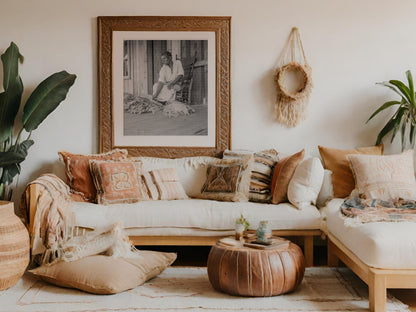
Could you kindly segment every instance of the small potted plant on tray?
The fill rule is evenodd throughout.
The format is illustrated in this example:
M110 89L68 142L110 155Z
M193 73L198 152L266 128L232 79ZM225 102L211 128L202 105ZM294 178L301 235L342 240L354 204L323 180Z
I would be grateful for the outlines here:
M246 231L250 225L250 224L243 214L240 214L240 218L236 219L235 224L236 239L239 240L243 237L244 230L245 231Z

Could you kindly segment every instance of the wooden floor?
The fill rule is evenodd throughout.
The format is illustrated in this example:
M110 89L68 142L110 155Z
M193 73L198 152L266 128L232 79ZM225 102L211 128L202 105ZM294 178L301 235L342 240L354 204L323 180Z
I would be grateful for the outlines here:
M206 266L206 262L211 247L203 246L184 246L180 247L172 246L147 246L145 247L139 247L139 249L146 249L160 251L176 252L179 255L173 266ZM398 299L409 306L410 311L416 312L416 289L390 289L389 292ZM314 251L314 263L318 266L326 266L326 246L315 246Z

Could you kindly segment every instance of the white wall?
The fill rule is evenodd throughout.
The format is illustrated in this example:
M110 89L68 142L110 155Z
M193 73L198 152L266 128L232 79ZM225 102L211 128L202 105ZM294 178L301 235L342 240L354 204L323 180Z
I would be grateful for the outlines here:
M70 0L0 0L0 50L2 54L12 40L16 43L25 57L25 63L20 67L26 95L42 80L52 73L64 69L78 77L67 98L33 135L35 143L23 165L17 195L21 194L24 185L44 172L62 172L62 168L57 162L57 150L65 150L81 153L93 153L98 151L97 107L96 89L97 85L97 44L96 17L108 15L181 15L232 16L231 41L232 56L231 61L232 147L256 150L273 147L285 153L292 153L304 148L309 154L317 155L317 145L345 148L374 144L376 135L388 118L381 117L368 125L364 124L371 112L394 95L380 86L375 86L375 82L393 79L405 79L404 72L408 69L415 71L416 42L414 38L416 2L411 0L392 1L388 0L188 0ZM297 26L300 30L308 60L313 70L314 89L310 100L307 120L295 128L288 129L278 124L273 117L273 104L275 96L272 73L292 26ZM400 151L397 144L386 148L388 153Z

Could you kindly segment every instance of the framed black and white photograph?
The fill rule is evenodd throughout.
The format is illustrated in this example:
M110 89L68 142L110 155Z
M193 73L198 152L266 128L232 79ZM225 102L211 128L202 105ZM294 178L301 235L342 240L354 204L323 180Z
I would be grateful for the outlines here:
M218 155L225 149L230 148L230 59L230 17L164 17L146 16L144 17L98 17L98 45L100 141L100 151L104 152L116 148L127 148L130 155L143 155L165 157L178 157L200 155Z

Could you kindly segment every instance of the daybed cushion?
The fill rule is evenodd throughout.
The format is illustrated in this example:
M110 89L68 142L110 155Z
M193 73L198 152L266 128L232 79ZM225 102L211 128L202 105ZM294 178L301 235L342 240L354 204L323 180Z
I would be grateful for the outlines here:
M146 201L129 204L102 205L78 202L74 202L72 208L75 214L76 226L94 229L98 226L108 226L120 220L126 229L137 228L188 228L212 230L234 230L236 220L242 212L250 222L251 228L256 229L260 220L268 220L271 229L319 229L321 217L316 206L308 205L301 210L288 203L284 203L277 205L248 202L237 203L233 202L221 202L212 200L194 199L187 200L157 201Z
M343 218L340 213L340 206L344 200L337 198L330 201L321 211L326 219L326 230L333 235L339 240L351 251L366 264L372 267L387 269L416 269L416 224L413 222L377 222L367 223L356 226L346 226Z

